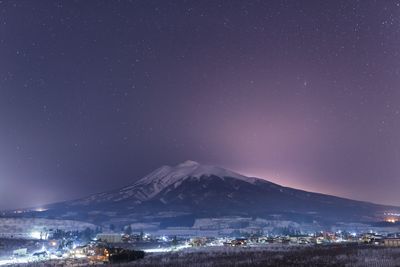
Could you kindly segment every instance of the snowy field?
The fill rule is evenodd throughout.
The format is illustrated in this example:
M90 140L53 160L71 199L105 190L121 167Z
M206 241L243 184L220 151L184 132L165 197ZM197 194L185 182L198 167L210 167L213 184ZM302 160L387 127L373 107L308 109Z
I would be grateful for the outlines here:
M291 246L276 245L255 248L237 247L209 247L196 249L192 248L178 251L163 253L147 253L144 259L123 264L102 264L98 266L168 267L210 267L235 266L239 267L262 266L322 266L375 267L386 266L391 267L400 266L400 248L390 248L361 245L340 245L318 246ZM51 260L46 262L36 263L33 265L38 267L51 266L87 266L89 263L84 259L75 259L70 261L60 260ZM32 264L19 264L20 267L32 266Z
M210 247L198 249L189 249L176 252L162 253L156 253L148 255L143 259L138 261L123 265L121 266L127 266L148 267L152 266L157 267L189 266L193 267L234 266L307 266L354 266L359 267L400 266L400 248L393 248L375 247L360 245L341 245L319 246L279 246L270 246L253 248L215 247Z
M66 231L83 231L88 227L94 229L96 226L92 224L84 222L69 220L56 220L50 219L28 218L0 218L0 238L37 238L37 233L46 231L59 229Z

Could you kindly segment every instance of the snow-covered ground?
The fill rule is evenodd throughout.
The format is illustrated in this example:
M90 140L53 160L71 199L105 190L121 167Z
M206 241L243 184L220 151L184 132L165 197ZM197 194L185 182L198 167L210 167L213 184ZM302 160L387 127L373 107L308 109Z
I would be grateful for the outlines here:
M9 238L9 237L20 238L40 238L40 236L36 236L41 232L45 232L58 229L66 231L82 231L88 228L94 229L97 227L95 225L88 223L79 221L67 220L44 219L38 218L0 218L0 237Z

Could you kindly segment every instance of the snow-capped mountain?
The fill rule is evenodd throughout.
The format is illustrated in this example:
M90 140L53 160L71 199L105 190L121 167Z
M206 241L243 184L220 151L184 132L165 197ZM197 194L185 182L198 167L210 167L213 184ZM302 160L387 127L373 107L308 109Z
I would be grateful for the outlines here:
M97 194L77 201L72 203L73 205L88 204L94 202L114 201L115 202L131 199L136 203L140 203L144 201L148 201L155 197L166 188L172 186L175 188L179 187L185 180L189 179L198 179L198 180L213 176L221 178L227 177L237 179L249 183L254 184L257 179L255 178L250 178L216 166L202 165L194 161L188 160L174 167L168 166L162 166L138 181L131 185L123 188L117 191Z
M175 166L163 166L130 185L121 189L95 194L88 197L76 200L48 205L46 211L34 216L85 220L89 222L101 223L107 221L156 221L161 222L166 218L175 222L183 221L187 218L205 218L231 216L286 219L294 221L316 221L327 224L340 221L349 222L368 222L382 220L384 212L400 212L399 208L346 199L322 194L308 192L281 186L262 179L249 177L215 166L203 165L193 161L187 161Z

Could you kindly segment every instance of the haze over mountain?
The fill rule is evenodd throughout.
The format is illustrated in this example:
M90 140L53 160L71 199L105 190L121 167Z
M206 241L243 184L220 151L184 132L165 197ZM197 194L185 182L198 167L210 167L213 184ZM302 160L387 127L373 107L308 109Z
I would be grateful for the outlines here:
M161 226L167 222L176 226L189 226L197 218L245 217L286 220L302 223L317 222L321 225L332 225L339 222L351 223L356 222L370 223L382 221L386 212L400 212L400 208L347 199L323 194L309 192L281 186L262 179L246 176L215 166L203 165L193 161L187 161L175 166L162 166L138 181L126 187L120 189L100 193L76 200L52 204L45 207L45 211L34 211L25 212L22 216L33 216L60 219L70 219L91 222L96 224L142 222L140 223L158 222Z

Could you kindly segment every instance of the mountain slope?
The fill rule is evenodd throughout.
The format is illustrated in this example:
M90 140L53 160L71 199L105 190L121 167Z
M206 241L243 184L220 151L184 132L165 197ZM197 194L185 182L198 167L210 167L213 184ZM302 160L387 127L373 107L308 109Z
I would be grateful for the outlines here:
M254 178L250 178L219 167L204 165L189 160L174 167L167 166L163 166L131 185L123 188L117 191L113 191L104 193L96 194L86 198L75 201L70 205L88 205L90 204L111 201L117 202L127 200L129 199L135 203L140 203L144 201L148 201L155 197L166 188L173 185L174 189L178 187L187 179L192 178L201 179L212 176L223 178L224 177L228 177L233 178L250 183L253 183L258 179Z
M40 216L59 218L78 219L98 223L110 221L161 221L167 217L174 219L178 221L183 217L203 218L233 216L267 218L276 218L302 222L308 222L317 221L323 224L332 224L338 222L370 222L382 220L385 212L399 212L400 208L358 201L284 187L261 179L247 177L219 167L203 165L193 161L187 161L176 166L163 166L129 186L116 190L101 193L77 200L48 205L46 212L41 212Z

